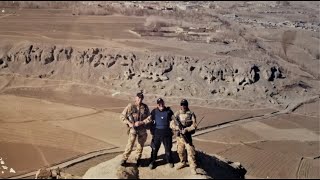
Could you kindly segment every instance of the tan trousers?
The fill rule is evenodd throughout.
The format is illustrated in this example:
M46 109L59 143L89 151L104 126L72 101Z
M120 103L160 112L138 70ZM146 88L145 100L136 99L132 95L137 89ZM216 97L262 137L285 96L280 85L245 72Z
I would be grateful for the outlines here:
M138 142L136 150L136 155L137 155L135 159L140 159L142 155L144 145L147 139L147 132L146 130L142 130L136 131L133 129L131 129L129 133L129 135L128 142L126 146L125 151L123 154L123 160L127 160L129 157L131 153L136 140L137 138L138 140Z
M192 145L187 144L183 138L181 137L176 137L177 141L177 152L179 156L180 162L182 163L186 163L188 157L188 160L190 167L195 168L196 168L196 154L195 147ZM186 156L185 150L187 151L187 155Z

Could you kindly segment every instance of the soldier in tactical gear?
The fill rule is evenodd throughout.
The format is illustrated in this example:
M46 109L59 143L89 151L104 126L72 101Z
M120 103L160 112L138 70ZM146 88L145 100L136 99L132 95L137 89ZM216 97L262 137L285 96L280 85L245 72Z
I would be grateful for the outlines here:
M157 108L156 108L151 111L151 114L146 120L142 121L146 124L151 123L153 124L152 131L151 130L153 136L152 139L151 146L152 150L151 155L149 167L150 169L154 169L155 168L155 164L157 157L158 151L161 145L162 142L165 148L165 154L166 160L169 165L169 167L173 168L173 163L171 147L172 149L172 138L173 134L171 129L170 128L170 120L171 122L173 116L173 112L170 108L165 106L165 101L161 98L160 97L157 101Z
M196 169L197 168L196 161L196 153L195 148L192 142L192 134L194 134L197 127L195 114L189 109L188 104L188 100L184 99L180 102L181 109L174 114L175 121L171 121L170 126L170 128L176 132L177 132L177 138L176 136L177 144L177 152L179 156L180 162L180 163L177 167L177 169L181 169L187 166L187 158L190 166L192 174L197 174ZM187 152L187 157L185 153L185 152L185 148ZM179 123L182 127L179 128Z
M134 104L129 103L127 106L123 111L120 116L121 121L129 126L129 130L128 135L129 135L128 142L125 149L121 163L122 167L123 166L125 165L128 158L132 151L136 139L138 139L138 142L136 151L137 155L135 159L136 159L137 166L139 166L141 162L140 158L141 158L144 145L147 139L147 131L146 127L142 121L146 119L150 114L149 108L146 104L142 103L144 96L142 92L141 92L136 95Z

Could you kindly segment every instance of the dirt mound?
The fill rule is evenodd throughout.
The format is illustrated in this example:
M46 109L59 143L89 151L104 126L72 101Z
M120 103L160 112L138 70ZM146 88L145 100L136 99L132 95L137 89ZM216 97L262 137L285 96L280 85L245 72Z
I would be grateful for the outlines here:
M175 179L179 178L180 179L200 179L223 178L244 178L246 171L241 165L240 163L234 163L224 159L216 155L211 156L203 152L197 151L197 160L198 166L197 171L197 175L192 175L189 167L184 168L180 170L176 170L175 168L171 168L165 163L164 158L164 151L163 147L161 147L158 155L158 159L156 163L156 169L150 170L148 166L151 149L150 147L146 147L143 152L141 167L137 167L135 163L137 163L132 159L131 155L125 167L120 166L122 155L120 155L108 161L102 163L96 166L91 168L87 171L83 177L87 179L95 178L134 179L159 179L157 178L165 179L170 178ZM178 161L178 156L174 150L173 156L174 162L176 167Z

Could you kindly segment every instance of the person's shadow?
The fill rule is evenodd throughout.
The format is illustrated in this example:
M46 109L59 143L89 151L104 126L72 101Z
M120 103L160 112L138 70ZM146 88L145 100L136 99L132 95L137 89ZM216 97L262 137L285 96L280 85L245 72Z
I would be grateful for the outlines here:
M242 166L226 160L222 160L216 157L212 156L200 151L197 151L196 159L197 161L197 166L204 171L204 174L200 173L198 174L206 175L214 179L245 179L246 169ZM165 154L162 154L158 155L155 168L162 166L167 165L166 159L165 158ZM180 162L179 157L176 151L173 151L172 154L173 162L175 166ZM146 167L150 164L150 159L141 159L141 163L140 167Z
M245 179L245 175L248 171L239 163L234 163L230 161L217 158L217 157L209 155L203 152L199 151L197 151L197 162L198 166L204 170L208 176L212 177L214 179Z

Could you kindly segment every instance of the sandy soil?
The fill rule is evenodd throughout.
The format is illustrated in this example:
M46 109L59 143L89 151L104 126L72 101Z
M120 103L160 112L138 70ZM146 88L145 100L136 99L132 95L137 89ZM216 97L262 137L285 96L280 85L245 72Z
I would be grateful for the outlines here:
M104 161L106 161L111 159L120 154L118 153L109 153L111 154L107 154L96 157L90 159L77 164L73 165L69 167L62 168L62 170L63 172L78 176L83 176L87 170L93 166L94 166ZM21 179L31 179L35 178L34 174L33 176L29 176Z
M128 136L126 133L128 127L120 121L120 117L119 113L106 112L102 112L97 114L85 117L75 119L68 121L59 121L51 122L53 125L61 127L61 128L75 132L78 132L87 136L101 140L101 141L116 145L116 146L121 147L126 145Z
M227 150L237 145L233 144L232 144L221 142L213 142L204 140L197 137L195 137L194 139L193 137L193 142L196 148L203 151L208 153L211 154L218 154Z
M32 88L20 88L18 89L11 89L7 91L4 92L7 94L11 94L20 96L29 97L48 100L48 101L65 103L66 104L71 104L71 105L83 107L97 109L106 109L111 111L122 112L122 111L130 101L123 100L105 96L93 95L89 95L71 92L56 91L44 90ZM121 111L118 110L120 109Z
M303 105L293 112L296 113L306 115L317 117L319 118L320 114L319 113L320 105L320 101L315 101L317 102L314 102L306 104Z
M284 154L273 150L269 151L246 146L237 146L219 154L220 156L226 157L232 161L238 161L242 163L245 168L249 169L248 174L255 177L268 178L285 178L283 177L292 178L296 178L295 176L298 166L300 162L300 157L295 154L288 153Z
M300 166L298 174L298 177L302 179L303 178L307 178L314 179L318 178L320 174L319 173L319 163L320 165L319 159L303 159Z
M291 129L277 129L260 122L252 122L242 125L244 128L259 135L260 136L265 139L274 140L287 140L306 141L318 141L319 139L319 134L317 134L309 130L303 128Z
M78 107L36 99L19 97L13 96L1 95L0 112L2 115L0 130L1 154L9 162L11 167L16 167L16 172L20 174L21 173L36 169L44 165L51 165L79 155L101 149L111 148L115 146L109 143L101 141L95 138L89 137L80 133L67 130L50 124L49 121L66 120L84 116L89 114L96 113L95 110ZM32 162L32 166L28 166L28 165L32 159L31 157L37 158L36 161Z
M136 39L138 37L126 31L136 26L144 23L144 18L133 17L115 16L72 16L71 11L57 11L50 13L46 11L36 10L24 10L16 12L24 16L8 16L0 20L5 23L6 23L6 27L1 28L1 32L7 33L5 32L22 33L24 37L26 34L29 35L39 37L46 37L49 39L75 39L79 40L92 39L103 39L132 38ZM117 30L122 29L122 32ZM22 29L18 27L25 27Z
M306 116L293 114L283 114L285 115L280 115L278 118L266 121L264 121L264 123L273 127L280 128L289 129L295 127L299 128L303 128L313 132L317 134L319 134L320 122L319 118L315 117ZM283 123L287 121L289 123Z
M215 131L202 135L195 137L203 140L205 140L204 141L220 143L224 143L232 145L233 144L241 144L241 142L258 142L264 140L262 137L255 133L253 133L250 131L240 126L234 126L226 128L225 128L221 130Z
M7 122L11 123L18 122L22 123L23 122L42 121L63 120L94 113L97 111L90 109L88 109L66 105L64 105L64 108L61 108L61 104L49 102L49 101L33 99L29 98L21 98L21 97L1 95L0 100L2 102L8 102L6 103L1 103L0 106L1 112L0 110L1 122Z
M253 147L254 147L269 151L275 151L280 152L284 154L289 153L294 153L300 156L307 158L315 158L319 155L320 151L319 144L320 142L318 141L298 142L300 141L266 141L264 142L260 142L249 144Z
M0 141L1 152L1 156L5 163L4 165L9 168L4 174L0 174L0 177L3 178L9 177L13 175L17 175L25 173L29 171L37 169L40 167L50 167L50 165L64 161L72 157L84 154L81 152L73 151L70 149L64 149L48 146L44 146L26 143L15 143ZM12 167L16 173L10 173L9 171ZM27 138L29 137L24 137Z
M122 153L111 153L109 154L103 155L96 157L93 158L81 163L79 163L73 166L69 167L63 169L64 172L72 174L72 175L83 176L88 169L96 165L97 165L102 162L107 161Z

